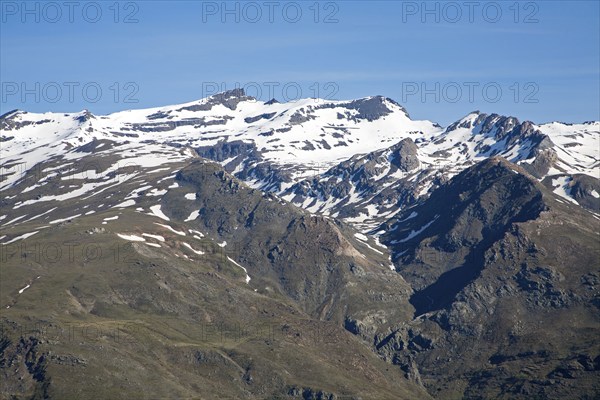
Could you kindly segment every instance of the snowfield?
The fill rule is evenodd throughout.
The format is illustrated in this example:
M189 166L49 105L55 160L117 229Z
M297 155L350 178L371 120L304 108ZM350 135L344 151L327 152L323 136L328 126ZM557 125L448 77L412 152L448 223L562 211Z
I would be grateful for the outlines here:
M541 148L553 150L556 158L544 176L582 174L600 177L600 122L569 124L555 122L544 124L522 123L514 118L472 112L445 128L426 120L412 120L404 108L392 100L379 96L347 101L308 99L287 103L258 101L239 93L227 92L193 102L149 109L131 110L96 116L86 110L76 113L32 113L16 111L5 114L0 122L2 145L0 149L0 190L7 189L27 178L27 186L20 192L25 197L13 203L13 210L24 208L19 218L29 215L44 216L33 209L46 202L55 206L64 200L87 199L129 182L138 184L123 198L106 201L111 208L136 207L136 199L149 196L156 200L149 213L165 221L171 221L161 210L160 201L169 191L179 189L179 184L173 181L179 168L202 154L209 154L229 172L241 178L251 187L271 192L311 212L338 217L367 233L384 219L393 217L401 209L394 199L376 201L378 195L395 188L400 180L414 183L417 197L427 196L441 174L447 179L487 157L499 155L521 166L534 161L542 138L547 137ZM327 175L330 169L351 158L358 164L377 161L374 175L369 178L379 190L366 192L354 178L358 175ZM415 142L419 168L403 172L392 165L394 156L392 147L407 138ZM298 196L294 185L314 181L325 187L348 183L348 192L342 197L312 190ZM567 182L557 182L555 193L572 202ZM83 165L88 154L104 165ZM340 216L340 211L351 206L357 211L351 215ZM196 201L196 193L182 193L185 200ZM267 166L271 173L261 174L256 166ZM199 215L193 211L185 221L193 221ZM51 161L53 166L42 168L35 167ZM47 190L57 180L64 184ZM20 223L12 217L7 226ZM161 173L166 175L157 181L153 176ZM68 219L52 219L52 225ZM228 145L233 149L218 153ZM600 197L595 190L590 196Z

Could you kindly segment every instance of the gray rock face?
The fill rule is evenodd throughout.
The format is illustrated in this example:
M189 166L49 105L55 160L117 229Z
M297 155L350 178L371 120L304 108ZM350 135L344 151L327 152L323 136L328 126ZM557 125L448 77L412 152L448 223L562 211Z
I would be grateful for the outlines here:
M353 109L358 111L357 119L365 119L369 121L376 120L391 113L391 111L384 103L385 98L380 96L376 96L371 98L365 99L356 100L349 103L346 107L349 109Z
M287 389L287 395L293 398L300 398L304 400L336 400L339 398L333 393L328 392L321 390L317 390L312 388L292 386Z
M257 151L256 146L252 143L248 143L241 141L233 141L229 142L223 141L219 141L216 145L197 148L195 150L199 156L219 162L232 157L242 156L255 158L257 155Z
M74 119L80 123L84 123L91 120L96 118L92 113L87 110L85 110L82 115L79 116Z
M412 139L409 138L402 140L402 141L392 148L391 160L391 164L396 166L399 170L407 172L419 168L420 164L417 154L417 147Z
M267 120L272 118L277 114L275 113L267 113L252 117L248 117L243 120L247 123L253 123L262 119L267 119Z
M123 132L129 130L143 132L167 132L173 130L178 127L187 126L198 128L219 125L224 125L233 117L224 116L221 118L212 119L200 118L192 118L177 120L162 121L158 122L137 123L129 125L129 127L122 128Z
M529 163L522 163L521 166L531 174L536 177L540 178L544 176L549 172L550 168L554 166L557 160L556 152L552 149L546 149L544 150L539 150L537 155L533 162Z
M304 109L300 109L302 110L299 110L290 117L289 121L290 125L297 125L316 119L316 117L315 116L310 114L310 109L307 113Z
M348 118L352 120L358 120L365 119L363 120L373 121L386 116L393 112L386 106L385 101L393 104L402 109L404 113L408 116L405 110L397 103L391 99L380 96L376 96L368 98L360 99L349 102L342 106L350 110L355 110L359 112L355 115L340 115L337 117ZM317 109L329 108L333 108L337 105L327 104L326 105L318 106Z
M240 102L249 101L256 101L256 99L250 96L246 96L244 89L238 88L211 96L207 101L201 104L193 105L181 108L177 111L187 110L185 111L207 111L212 109L216 105L222 105L232 110L235 110Z
M23 111L18 110L14 110L4 114L0 118L0 131L4 131L17 130L23 127L31 125L41 125L45 123L52 122L48 119L37 121L27 121L29 120L19 121L19 117L28 113Z
M492 136L501 141L504 137L515 129L524 129L522 128L517 128L521 125L517 119L513 117L502 116L497 114L493 114L489 115L478 111L474 111L477 116L474 120L457 121L446 128L446 132L450 132L459 128L476 129L477 133L488 135ZM526 122L524 131L530 130L530 123Z
M528 292L531 301L533 305L543 308L564 308L570 306L576 298L571 294L567 293L563 290L559 289L557 284L565 280L565 277L553 267L549 266L530 268L523 266L521 270L513 277L521 289Z
M153 114L147 116L146 118L149 120L161 119L170 118L171 111L164 112L160 111Z
M93 153L97 151L97 149L98 149L104 146L110 146L111 142L107 140L99 140L94 138L91 142L87 143L84 145L78 147L75 151L82 153Z
M11 394L15 396L49 398L49 390L51 381L47 373L47 369L49 361L49 354L40 349L41 342L36 337L21 337L18 342L12 342L2 331L0 334L0 373L3 383L0 393L4 395ZM14 380L13 374L20 377ZM6 369L10 366L10 371Z
M477 148L481 155L494 156L498 154L501 149L506 149L516 145L528 142L529 154L524 158L532 158L539 152L551 148L553 145L549 138L534 127L533 123L529 121L519 122L518 118L503 116L496 114L489 115L476 111L477 116L475 119L461 120L456 122L448 127L445 131L447 133L455 130L459 128L466 128L472 130L474 134L481 134L492 138L498 143L502 143L502 147L496 147L493 151L490 145L478 147Z

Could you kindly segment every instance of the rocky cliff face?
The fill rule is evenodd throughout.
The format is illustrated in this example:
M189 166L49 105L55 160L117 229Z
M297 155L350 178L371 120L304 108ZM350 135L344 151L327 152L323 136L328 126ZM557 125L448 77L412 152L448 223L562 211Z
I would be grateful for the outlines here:
M465 171L432 193L428 199L401 213L386 224L382 240L390 246L398 272L409 282L415 291L410 300L416 311L413 321L396 324L360 327L353 332L368 341L374 340L376 350L389 362L400 365L411 379L423 382L431 393L441 398L464 397L468 398L506 396L513 398L586 396L598 390L595 383L600 373L595 360L599 360L600 349L592 338L599 327L598 311L600 295L596 282L600 272L600 252L597 241L598 217L560 199L517 166L498 158L485 161Z

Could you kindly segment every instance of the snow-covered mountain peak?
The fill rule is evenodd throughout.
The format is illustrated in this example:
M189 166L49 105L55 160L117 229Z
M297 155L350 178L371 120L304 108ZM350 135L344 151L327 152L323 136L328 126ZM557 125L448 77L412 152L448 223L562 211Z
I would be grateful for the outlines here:
M404 107L386 96L373 96L352 100L330 100L310 98L286 102L258 100L246 94L243 89L235 89L183 104L118 112L107 115L95 115L86 109L76 113L31 113L15 110L0 116L2 188L13 186L27 170L42 162L69 163L90 155L114 165L123 164L151 168L188 159L196 154L221 163L227 171L254 187L279 194L313 212L327 213L368 227L397 212L399 204L408 204L471 165L489 157L499 156L519 165L541 180L550 175L579 174L597 176L600 169L600 123L596 121L572 125L556 122L539 125L512 117L473 111L444 129L433 122L412 120Z
M503 116L495 113L491 114L482 113L478 111L474 111L461 119L450 125L445 132L448 133L462 128L471 130L473 134L481 134L498 138L502 138L505 133L510 131L521 123L517 118L509 116ZM530 127L531 123L527 121L523 123L525 127Z

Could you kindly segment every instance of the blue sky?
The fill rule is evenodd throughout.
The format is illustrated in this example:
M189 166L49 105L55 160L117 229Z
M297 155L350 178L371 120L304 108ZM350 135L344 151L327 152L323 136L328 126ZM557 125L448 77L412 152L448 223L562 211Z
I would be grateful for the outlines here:
M2 113L16 108L37 112L51 111L70 112L88 109L99 115L124 109L150 107L193 101L220 89L246 88L248 93L267 101L271 94L280 100L319 96L335 99L347 99L382 94L403 104L413 118L433 120L446 125L475 109L541 122L556 120L572 122L600 119L600 9L598 1L475 2L471 9L467 2L346 1L330 2L227 2L224 10L222 2L178 1L121 1L77 2L71 11L63 2L16 2L0 0L0 79L2 86L0 109Z

